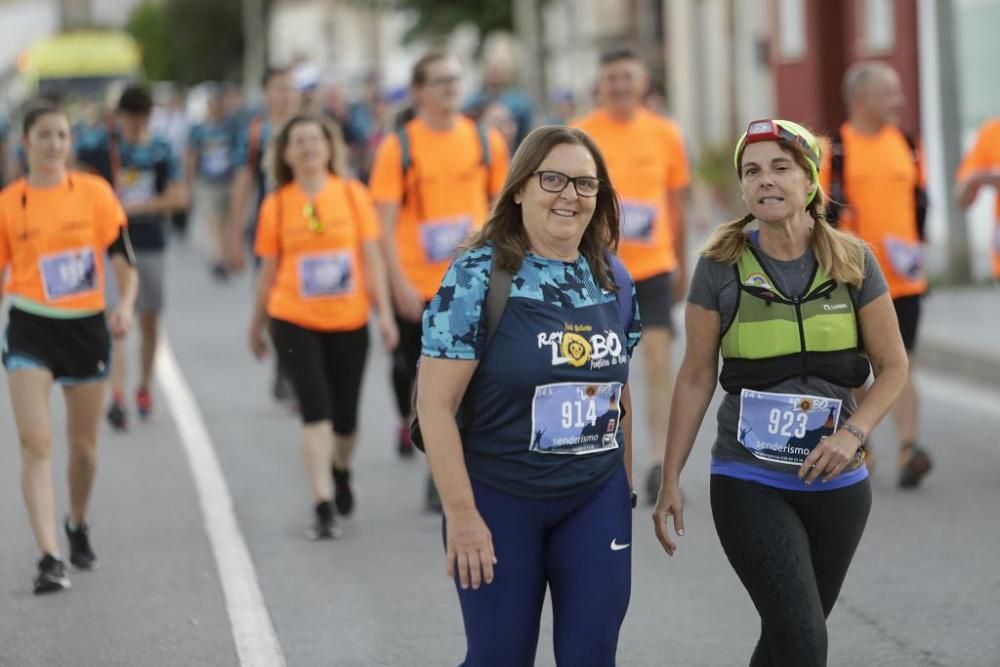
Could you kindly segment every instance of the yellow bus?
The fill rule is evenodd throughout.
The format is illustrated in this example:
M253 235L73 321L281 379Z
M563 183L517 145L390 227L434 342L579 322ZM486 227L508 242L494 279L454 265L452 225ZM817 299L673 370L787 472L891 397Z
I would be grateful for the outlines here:
M84 98L102 98L109 85L143 78L141 46L129 34L119 31L87 29L62 33L42 40L23 52L19 58L18 64L28 96L58 96L63 99Z

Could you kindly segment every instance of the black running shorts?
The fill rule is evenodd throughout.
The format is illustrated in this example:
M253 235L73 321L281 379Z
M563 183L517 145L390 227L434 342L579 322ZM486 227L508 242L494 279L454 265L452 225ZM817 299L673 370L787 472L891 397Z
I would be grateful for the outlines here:
M4 366L9 372L29 368L43 368L49 370L57 381L67 384L101 380L108 375L111 341L104 313L79 318L63 319L40 316L11 307L2 355Z

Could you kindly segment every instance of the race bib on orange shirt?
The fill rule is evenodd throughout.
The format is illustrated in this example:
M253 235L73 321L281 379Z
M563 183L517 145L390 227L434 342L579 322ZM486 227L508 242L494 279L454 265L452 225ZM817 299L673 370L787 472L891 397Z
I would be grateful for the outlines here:
M622 200L622 235L624 240L639 243L653 243L654 225L657 211L655 207L647 203Z
M472 231L472 219L468 215L455 218L423 222L419 226L421 241L425 256L428 263L437 263L451 259L459 247Z
M87 246L42 256L38 259L46 301L51 302L67 297L80 295L96 291L98 286L96 257L94 251Z
M920 280L923 275L923 251L919 241L907 242L892 236L886 236L884 241L886 255L893 273L902 278L909 280Z
M349 251L327 252L304 255L298 259L298 267L300 294L301 298L315 298L345 296L354 293L353 254Z

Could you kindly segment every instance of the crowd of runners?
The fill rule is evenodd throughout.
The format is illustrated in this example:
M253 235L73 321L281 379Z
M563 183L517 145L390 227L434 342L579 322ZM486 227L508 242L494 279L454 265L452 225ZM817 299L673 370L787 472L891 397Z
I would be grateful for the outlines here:
M726 554L761 615L761 635L751 665L825 665L826 623L864 528L872 498L867 478L876 451L868 436L886 414L894 416L897 485L914 490L934 467L932 446L920 438L918 393L911 374L924 294L927 196L920 142L898 126L903 100L898 74L887 65L865 61L849 68L843 86L849 120L823 137L790 120L755 119L734 149L733 177L740 183L746 215L717 229L693 262L684 254L690 170L682 127L647 105L648 73L632 50L609 50L600 59L593 111L532 130L531 100L500 79L464 104L462 65L448 53L430 53L413 65L407 108L391 111L375 85L358 103L279 68L265 73L262 108L247 111L236 87L206 84L199 122L190 123L182 105L157 105L146 87L129 85L99 124L80 125L54 100L35 100L22 115L13 179L0 194L0 264L10 308L2 353L20 442L24 501L40 555L33 586L37 594L70 587L59 538L51 466L54 425L47 406L54 383L61 386L66 406L70 499L63 524L74 569L97 567L87 519L102 418L118 431L137 429L157 409L151 393L173 235L198 236L206 247L206 281L254 272L253 317L243 327L250 352L274 365L270 391L301 423L288 431L303 460L310 540L334 538L357 501L351 473L370 332L392 354L391 377L374 379L396 398L398 434L390 445L403 458L425 449L429 467L425 506L443 514L447 567L456 580L468 641L467 665L532 665L545 590L551 587L558 664L611 665L629 600L633 506L648 504L664 551L673 555L684 525L680 475L718 382L723 390L711 466L712 513ZM956 176L956 197L964 208L983 187L1000 188L999 120L986 126ZM632 426L629 365L639 351L646 425ZM684 302L686 341L682 366L673 369L674 305ZM139 337L137 371L129 375L128 337ZM1000 209L993 266L1000 279Z

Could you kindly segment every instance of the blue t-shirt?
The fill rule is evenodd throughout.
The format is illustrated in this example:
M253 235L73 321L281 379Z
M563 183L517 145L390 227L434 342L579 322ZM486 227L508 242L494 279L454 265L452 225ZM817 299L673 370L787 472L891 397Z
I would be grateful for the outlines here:
M155 135L147 142L140 145L130 144L116 134L113 138L104 127L86 133L81 137L77 147L77 159L81 163L88 166L114 186L119 199L123 205L150 200L166 191L169 185L179 180L180 172L178 161L168 140ZM137 251L162 251L166 245L167 216L162 214L130 216L128 220L129 237L133 246ZM113 173L112 138L117 148L119 165L117 174Z
M239 130L234 118L227 118L217 122L208 121L194 125L189 132L188 146L195 151L197 175L204 180L216 183L224 183L232 177L236 163L234 159L239 139Z
M516 496L534 498L562 497L592 489L609 479L623 463L623 441L618 403L622 387L628 380L629 360L640 338L641 327L633 282L622 287L632 291L632 317L623 324L615 293L598 286L584 257L569 263L529 254L513 278L509 299L493 339L487 348L484 304L491 266L492 249L489 245L465 252L454 261L425 312L423 322L422 354L428 357L480 361L468 388L460 419L466 464L470 478Z

